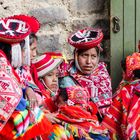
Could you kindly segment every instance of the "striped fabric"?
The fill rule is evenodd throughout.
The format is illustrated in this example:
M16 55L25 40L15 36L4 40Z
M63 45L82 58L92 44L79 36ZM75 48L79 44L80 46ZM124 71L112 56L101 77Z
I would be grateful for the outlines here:
M39 56L35 58L32 62L35 66L37 70L38 76L41 77L42 77L57 67L63 60L62 58L58 58L56 59L52 58L49 54L46 54Z
M108 133L107 129L103 126L101 126L98 122L96 115L91 115L90 112L89 112L85 110L80 106L76 105L78 106L70 106L64 105L59 108L59 114L57 115L57 119L58 118L64 122L71 125L67 125L70 126L70 131L72 127L74 134L76 134L76 136L81 137L85 137L87 138L91 136L88 135L89 133L101 135L106 135Z
M54 124L53 126L53 130L52 131L48 137L48 140L74 140L72 136L69 131L62 126L57 124Z
M138 136L139 138L140 136L139 130L140 128L140 108L139 110L140 103L140 99L138 95L136 94L135 90L136 86L138 86L140 82L140 80L135 80L124 86L117 94L114 98L113 101L113 103L108 112L102 123L110 130L111 136L113 140L121 140L119 139L126 140L136 140ZM139 94L140 96L140 93Z
M26 133L23 133L25 134L21 136L21 139L24 140L28 140L34 138L38 136L44 135L45 134L47 136L49 136L49 135L52 131L53 127L51 123L49 122L45 116L45 114L38 108L37 107L34 111L34 114L33 114L35 118L34 117L35 121L34 123L30 123L30 124L27 129ZM46 140L47 140L47 138L46 136ZM30 113L31 115L31 112ZM30 118L31 120L31 117Z
M38 108L37 107L34 111L35 121L37 121L33 123L29 123L30 118L30 114L29 111L26 110L25 112L14 112L12 116L7 123L0 133L0 140L2 137L2 140L29 140L45 134L46 136L46 140L47 140L47 138L50 134L52 131L52 125L47 119L42 111Z
M29 114L28 110L23 110L25 111L15 111L12 116L13 122L14 122L15 130L14 128L13 132L15 136L14 138L16 138L24 134L24 131L25 133L29 126Z

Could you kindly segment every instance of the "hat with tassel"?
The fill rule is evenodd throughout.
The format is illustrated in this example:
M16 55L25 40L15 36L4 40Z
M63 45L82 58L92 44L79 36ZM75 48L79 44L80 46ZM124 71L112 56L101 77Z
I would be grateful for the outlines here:
M24 40L25 40L25 47L28 52L26 53L26 57L28 53L28 60L27 64L30 60L30 56L29 58L30 53L29 50L30 50L29 41L29 34L32 33L36 33L40 26L39 22L35 18L31 16L21 15L15 15L10 17L2 18L0 20L0 42L5 42L3 43L11 44L12 48L12 65L15 67L21 66L22 62L21 53L21 49L20 42Z

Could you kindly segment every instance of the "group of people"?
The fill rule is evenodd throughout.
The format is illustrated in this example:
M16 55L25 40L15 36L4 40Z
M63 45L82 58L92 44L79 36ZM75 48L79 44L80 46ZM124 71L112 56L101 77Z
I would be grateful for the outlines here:
M140 53L136 52L129 56L122 62L123 78L115 94L112 95L111 80L104 62L100 62L100 54L102 50L101 43L104 35L100 29L90 28L86 28L75 32L68 37L68 43L75 48L74 51L74 59L67 61L61 52L46 52L40 55L37 55L37 38L36 34L40 27L39 21L34 17L27 15L17 15L0 19L0 99L0 140L10 140L14 139L19 140L28 140L32 139L37 140L108 140L116 140L135 140L140 139L140 109L138 108L140 104Z

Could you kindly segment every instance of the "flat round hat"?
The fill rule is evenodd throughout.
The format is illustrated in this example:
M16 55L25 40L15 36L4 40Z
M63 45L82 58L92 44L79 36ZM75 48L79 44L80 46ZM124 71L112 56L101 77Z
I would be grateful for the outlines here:
M101 30L100 29L88 28L84 28L86 29L79 30L76 32L70 35L68 39L69 44L70 44L74 47L78 49L89 49L95 47L99 47L100 49L100 44L103 38L103 34Z
M20 19L18 19L17 20L16 15L14 16L3 18L0 19L0 41L3 42L11 44L15 43L19 43L21 41L27 36L31 33L31 25L30 25L26 22Z

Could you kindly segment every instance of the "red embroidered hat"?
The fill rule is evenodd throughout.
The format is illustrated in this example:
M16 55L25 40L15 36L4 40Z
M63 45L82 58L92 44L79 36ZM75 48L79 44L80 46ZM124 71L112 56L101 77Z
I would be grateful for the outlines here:
M21 41L27 36L31 33L31 25L30 25L26 22L20 19L17 19L16 16L16 15L14 16L3 18L0 19L0 41L2 42L11 43L9 44L18 43Z
M97 46L98 47L102 50L102 47L101 49L100 44L103 38L103 34L101 30L100 29L88 28L84 28L86 29L79 30L71 35L69 36L68 41L72 46L78 49L89 49Z
M39 56L35 58L32 62L34 64L37 69L38 76L41 77L45 76L46 74L50 72L56 68L57 68L58 65L62 63L63 59L59 58L53 59L55 58L50 57L52 56L48 54L44 54L44 55Z
M40 23L39 22L35 17L27 15L14 15L14 16L3 18L0 19L0 41L12 44L15 43L19 43L21 41L27 36L31 33L35 33L39 30L40 26Z

